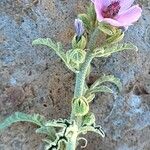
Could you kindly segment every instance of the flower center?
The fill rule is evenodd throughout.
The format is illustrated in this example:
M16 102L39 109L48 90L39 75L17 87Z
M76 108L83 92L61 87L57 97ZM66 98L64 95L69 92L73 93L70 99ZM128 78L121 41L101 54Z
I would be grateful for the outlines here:
M119 1L115 1L117 2L112 2L107 8L102 11L102 14L104 18L114 18L118 13L121 7Z

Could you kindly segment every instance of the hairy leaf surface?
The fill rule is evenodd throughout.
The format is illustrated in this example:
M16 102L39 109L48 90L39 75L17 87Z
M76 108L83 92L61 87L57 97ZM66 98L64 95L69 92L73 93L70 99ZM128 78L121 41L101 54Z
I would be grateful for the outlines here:
M35 124L39 126L43 126L43 125L45 121L44 117L38 114L35 114L31 115L19 112L16 112L16 113L12 115L7 118L1 123L0 124L0 130L4 129L4 128L8 127L14 123L19 122L30 122Z
M115 84L118 88L120 91L122 87L122 84L120 80L120 79L117 78L112 75L106 75L108 76L105 75L101 77L97 80L91 85L90 90L92 90L102 84L106 82L109 82ZM106 88L104 87L104 89L108 89ZM103 90L103 87L102 88Z
M98 48L94 50L94 56L97 57L107 57L116 52L118 52L126 50L136 50L137 52L137 47L134 45L130 43L126 43L128 44L115 44L107 46L101 47L103 48Z

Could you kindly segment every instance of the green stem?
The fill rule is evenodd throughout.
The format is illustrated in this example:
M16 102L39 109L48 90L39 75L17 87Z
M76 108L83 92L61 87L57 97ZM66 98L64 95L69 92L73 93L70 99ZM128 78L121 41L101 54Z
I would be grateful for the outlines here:
M95 29L91 35L88 46L87 47L89 51L87 54L85 61L82 65L80 70L79 73L76 74L76 81L75 88L74 97L79 97L83 95L85 83L86 75L91 62L93 58L92 52L91 52L94 48L96 43L97 37L98 37L100 32L98 28L95 28Z
M92 60L93 60L94 56L93 58L92 50L94 49L96 42L97 36L98 38L99 32L97 28L93 31L93 32L91 36L89 42L88 47L89 53L88 51L86 56L85 61L82 65L79 72L77 73L76 74L76 81L75 85L74 98L78 98L84 95L85 82L87 73L88 70ZM76 148L76 142L78 134L75 134L71 137L70 137L68 142L66 146L66 150L75 150ZM82 117L76 117L73 111L73 110L72 108L71 116L70 120L75 120L76 124L78 127L79 129L82 123Z
M74 135L71 137L70 138L68 141L67 145L66 146L66 150L75 150L76 148L77 143L76 145L77 136L77 132L76 135Z
M76 98L82 96L83 96L84 89L86 76L88 69L93 58L93 56L90 52L88 53L87 54L85 61L81 67L80 71L78 71L80 72L76 74L76 81L75 88L74 97Z
M74 122L73 126L74 130L72 131L68 137L68 141L66 145L66 150L75 150L77 145L77 141L78 131L78 125Z
M95 28L90 37L90 39L87 47L89 50L93 50L95 47L97 40L98 35L99 37L100 31L98 28Z

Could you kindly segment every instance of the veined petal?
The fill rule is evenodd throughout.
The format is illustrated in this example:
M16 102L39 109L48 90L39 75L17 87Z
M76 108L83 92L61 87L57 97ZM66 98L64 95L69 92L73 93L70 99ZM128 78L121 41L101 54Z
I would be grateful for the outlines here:
M142 11L142 9L138 6L140 5L136 5L132 7L123 13L115 17L116 22L117 21L121 24L123 25L121 26L126 26L133 25L131 24L135 22L140 18Z
M119 24L121 23L113 19L109 18L104 18L103 21L112 25L112 26L121 27L122 25L123 24Z
M130 9L130 7L134 2L134 0L120 0L120 4L121 8L120 9L119 14L124 11L128 9L129 7Z

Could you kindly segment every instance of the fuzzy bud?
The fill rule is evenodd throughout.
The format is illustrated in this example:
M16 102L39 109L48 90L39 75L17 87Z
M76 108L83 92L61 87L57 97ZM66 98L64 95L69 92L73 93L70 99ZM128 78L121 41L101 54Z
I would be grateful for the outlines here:
M73 109L76 117L77 116L83 116L87 114L89 110L89 105L85 97L81 97L79 98L75 98L73 101Z

